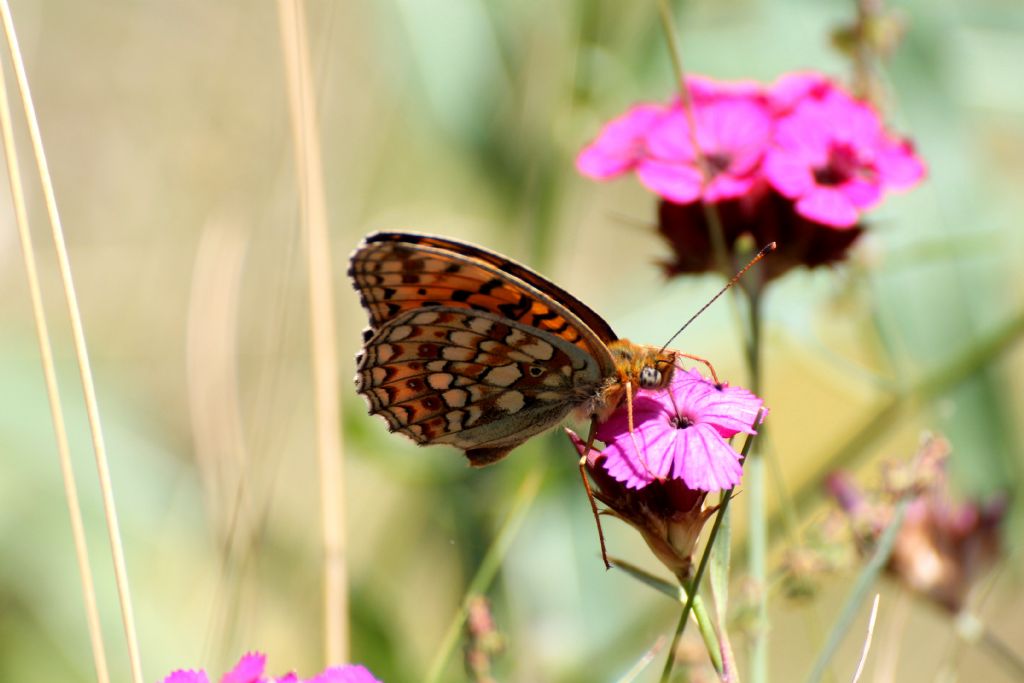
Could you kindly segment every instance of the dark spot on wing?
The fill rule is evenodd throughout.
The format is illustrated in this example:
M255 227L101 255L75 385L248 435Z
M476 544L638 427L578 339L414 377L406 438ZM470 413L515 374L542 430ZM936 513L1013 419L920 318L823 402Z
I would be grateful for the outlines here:
M533 304L533 300L525 294L521 294L517 303L506 303L498 306L498 310L505 316L512 319L517 320L521 318L529 311Z
M487 295L499 287L503 284L502 280L494 278L484 283L480 288L480 294Z

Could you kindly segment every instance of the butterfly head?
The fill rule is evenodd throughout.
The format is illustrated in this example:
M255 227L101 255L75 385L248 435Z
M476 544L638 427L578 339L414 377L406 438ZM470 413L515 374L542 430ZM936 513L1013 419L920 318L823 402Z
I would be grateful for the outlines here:
M626 340L617 340L609 345L619 373L619 378L623 383L630 382L635 387L646 389L659 389L668 386L673 376L677 359L677 353L654 346L640 346Z

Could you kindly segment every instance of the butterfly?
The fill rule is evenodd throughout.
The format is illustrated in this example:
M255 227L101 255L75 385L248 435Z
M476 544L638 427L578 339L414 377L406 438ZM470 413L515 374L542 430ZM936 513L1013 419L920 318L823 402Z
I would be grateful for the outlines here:
M678 357L690 355L619 339L607 322L585 304L538 273L506 257L474 245L441 237L409 233L381 232L367 236L351 256L348 274L370 319L362 351L357 355L356 388L368 403L370 413L385 418L390 431L402 433L420 445L448 444L463 450L473 467L493 463L533 436L558 425L574 410L595 424L604 421L636 388L661 389L670 383Z

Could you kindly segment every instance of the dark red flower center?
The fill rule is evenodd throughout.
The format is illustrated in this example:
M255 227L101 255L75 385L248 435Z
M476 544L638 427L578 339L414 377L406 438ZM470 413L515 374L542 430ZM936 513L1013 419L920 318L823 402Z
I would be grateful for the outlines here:
M670 424L677 429L685 429L693 425L696 421L685 415L680 415L670 417Z
M703 158L704 166L707 176L712 179L725 172L729 169L732 162L731 156L725 152L719 151L717 152L706 152Z
M816 167L813 172L816 183L820 185L829 186L841 185L858 176L872 176L872 169L865 164L859 157L856 150L847 143L833 143L830 148L828 161L822 166Z

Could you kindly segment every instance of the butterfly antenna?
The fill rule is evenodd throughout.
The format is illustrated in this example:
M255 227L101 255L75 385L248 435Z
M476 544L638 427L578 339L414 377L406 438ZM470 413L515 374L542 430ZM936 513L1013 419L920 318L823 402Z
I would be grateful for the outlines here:
M664 351L672 341L682 333L688 326L729 289L738 282L743 275L758 262L768 254L776 249L776 242L771 242L764 247L739 271L708 301L676 331L662 347L660 351Z

